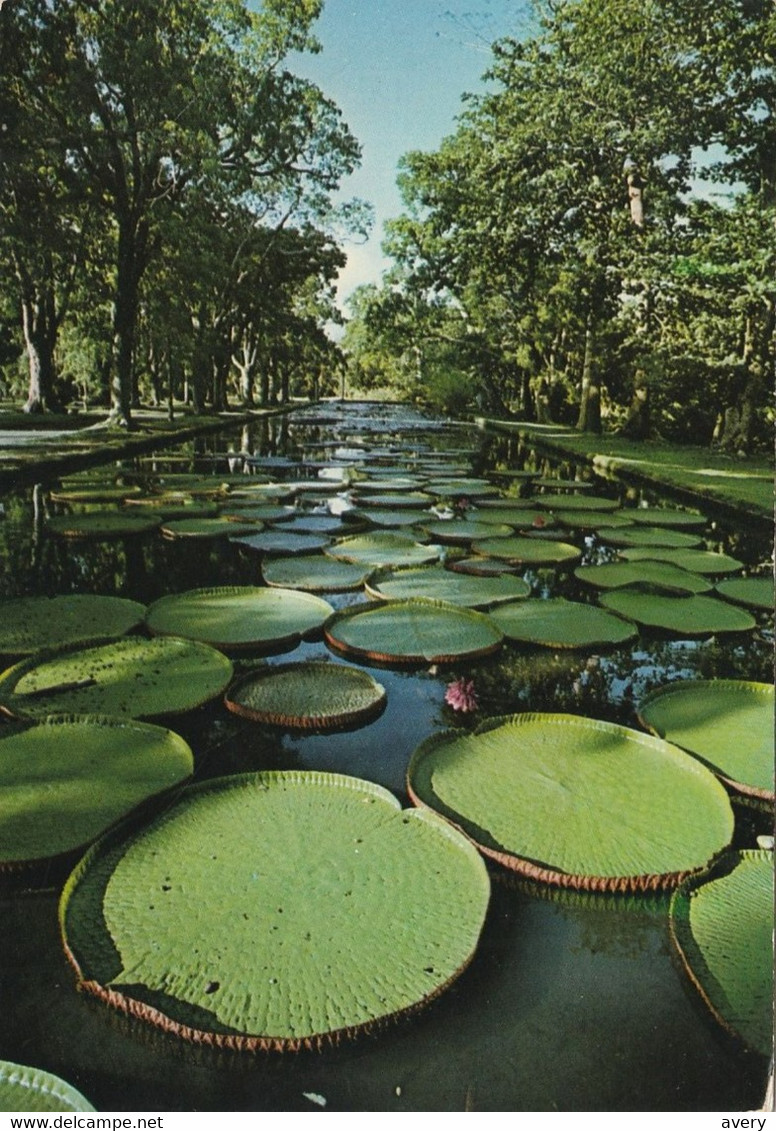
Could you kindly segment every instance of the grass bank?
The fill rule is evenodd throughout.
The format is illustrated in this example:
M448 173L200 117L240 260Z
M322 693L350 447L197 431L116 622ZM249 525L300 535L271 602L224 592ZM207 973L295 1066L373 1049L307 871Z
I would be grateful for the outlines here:
M180 409L172 422L163 410L140 410L133 415L133 430L128 432L108 425L104 413L97 415L32 417L13 412L0 412L0 489L6 489L61 475L69 474L108 462L132 457L178 444L199 435L217 432L268 416L278 415L292 410L294 406L226 412L200 417Z
M481 417L476 419L479 426L517 435L533 446L590 464L597 473L606 476L610 474L633 484L656 487L698 508L709 502L726 511L746 514L763 521L772 521L774 513L774 468L766 459L756 457L738 458L697 446L672 444L662 441L634 441L617 436L580 433L566 426L513 422Z

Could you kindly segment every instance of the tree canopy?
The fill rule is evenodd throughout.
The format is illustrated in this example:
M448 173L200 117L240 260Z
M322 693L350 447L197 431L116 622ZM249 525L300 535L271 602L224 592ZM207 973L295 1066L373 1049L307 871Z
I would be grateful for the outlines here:
M374 367L376 351L390 354L404 388L448 408L479 406L539 420L557 419L594 432L607 424L639 438L659 432L745 450L766 437L770 414L766 390L773 385L776 269L776 12L767 0L649 0L634 6L607 0L555 0L544 7L535 36L495 42L486 93L467 97L456 131L433 152L409 152L403 159L399 182L406 211L390 224L385 247L394 261L381 287L357 298L347 339L355 381Z
M256 373L295 365L320 338L331 309L330 291L343 258L337 242L343 230L363 230L369 212L357 203L335 210L331 195L359 161L360 149L333 102L318 88L287 68L289 53L319 49L312 31L322 0L265 0L257 7L238 0L83 0L18 0L0 7L0 213L5 281L3 319L22 328L29 369L28 411L57 406L64 392L64 374L71 373L80 391L108 400L116 422L127 425L144 381L154 396L186 385L196 406L224 404L227 373L240 371L240 394L250 402Z

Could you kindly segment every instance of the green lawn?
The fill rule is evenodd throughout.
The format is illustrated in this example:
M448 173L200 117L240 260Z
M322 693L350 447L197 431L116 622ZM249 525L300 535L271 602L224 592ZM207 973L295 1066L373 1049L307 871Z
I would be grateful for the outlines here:
M632 441L617 436L580 433L565 426L481 419L482 424L499 430L517 433L526 439L569 456L589 461L596 471L604 475L609 472L660 487L667 487L692 496L699 505L705 499L763 516L772 517L774 512L774 467L765 457L738 458L692 445L676 445L661 441Z

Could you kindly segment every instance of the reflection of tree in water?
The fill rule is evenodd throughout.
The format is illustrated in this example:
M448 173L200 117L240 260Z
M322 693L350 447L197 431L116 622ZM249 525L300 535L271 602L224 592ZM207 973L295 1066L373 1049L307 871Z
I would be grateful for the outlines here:
M745 641L732 643L721 638L704 641L674 641L654 639L634 650L620 649L604 654L572 650L507 647L494 662L477 666L475 685L481 708L480 716L513 714L525 711L574 713L635 726L635 708L648 692L677 679L731 678L768 682L772 677L772 646L763 636L750 634Z

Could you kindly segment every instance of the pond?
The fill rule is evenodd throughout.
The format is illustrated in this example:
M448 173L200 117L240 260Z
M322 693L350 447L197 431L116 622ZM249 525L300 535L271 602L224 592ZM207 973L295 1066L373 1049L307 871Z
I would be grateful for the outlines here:
M732 1111L758 1109L764 1097L768 1063L727 1034L706 1009L673 952L668 929L668 894L580 895L528 882L492 863L490 904L475 955L463 974L421 1012L384 1029L319 1051L242 1053L196 1048L78 992L60 940L57 907L62 875L54 869L31 883L9 878L0 892L0 977L3 983L0 1057L52 1071L77 1087L99 1111L305 1111L324 1106L331 1111ZM423 416L408 408L337 402L305 409L79 477L90 490L98 477L161 481L178 492L200 489L192 477L228 482L232 504L241 488L273 480L279 489L257 494L256 506L295 507L263 532L321 539L356 535L353 513L371 513L370 533L394 530L440 548L447 567L471 556L468 546L440 540L439 528L419 532L419 525L456 521L428 512L435 499L422 501L413 519L410 496L437 482L436 509L478 524L488 510L520 512L530 492L531 539L573 545L579 555L565 567L489 557L505 575L526 580L533 596L595 604L597 590L576 575L575 567L617 561L621 527L568 517L574 501L589 494L626 512L644 508L675 509L677 503L526 448L518 440ZM323 733L273 726L234 715L217 699L168 722L193 748L197 780L262 770L318 770L350 775L382 786L408 806L406 774L413 751L426 738L449 727L464 734L484 719L524 712L565 712L637 728L636 707L647 693L671 681L689 679L772 680L773 635L769 612L760 610L749 631L697 635L643 626L625 644L568 649L513 642L485 658L396 666L332 652L319 635L263 659L241 652L236 668L309 659L336 661L370 672L387 690L385 710L363 726ZM236 539L142 536L103 540L56 537L48 523L58 514L83 515L120 507L113 502L57 501L48 483L5 496L0 524L0 597L86 593L120 596L148 605L166 595L214 586L262 586L282 546ZM772 533L747 519L744 530L708 513L699 534L700 548L734 557L750 576L768 577ZM768 811L735 802L735 845L747 849L772 828ZM471 681L477 710L458 712L444 698L451 683ZM362 588L321 594L336 610L362 604L369 599ZM375 495L361 495L366 478Z

